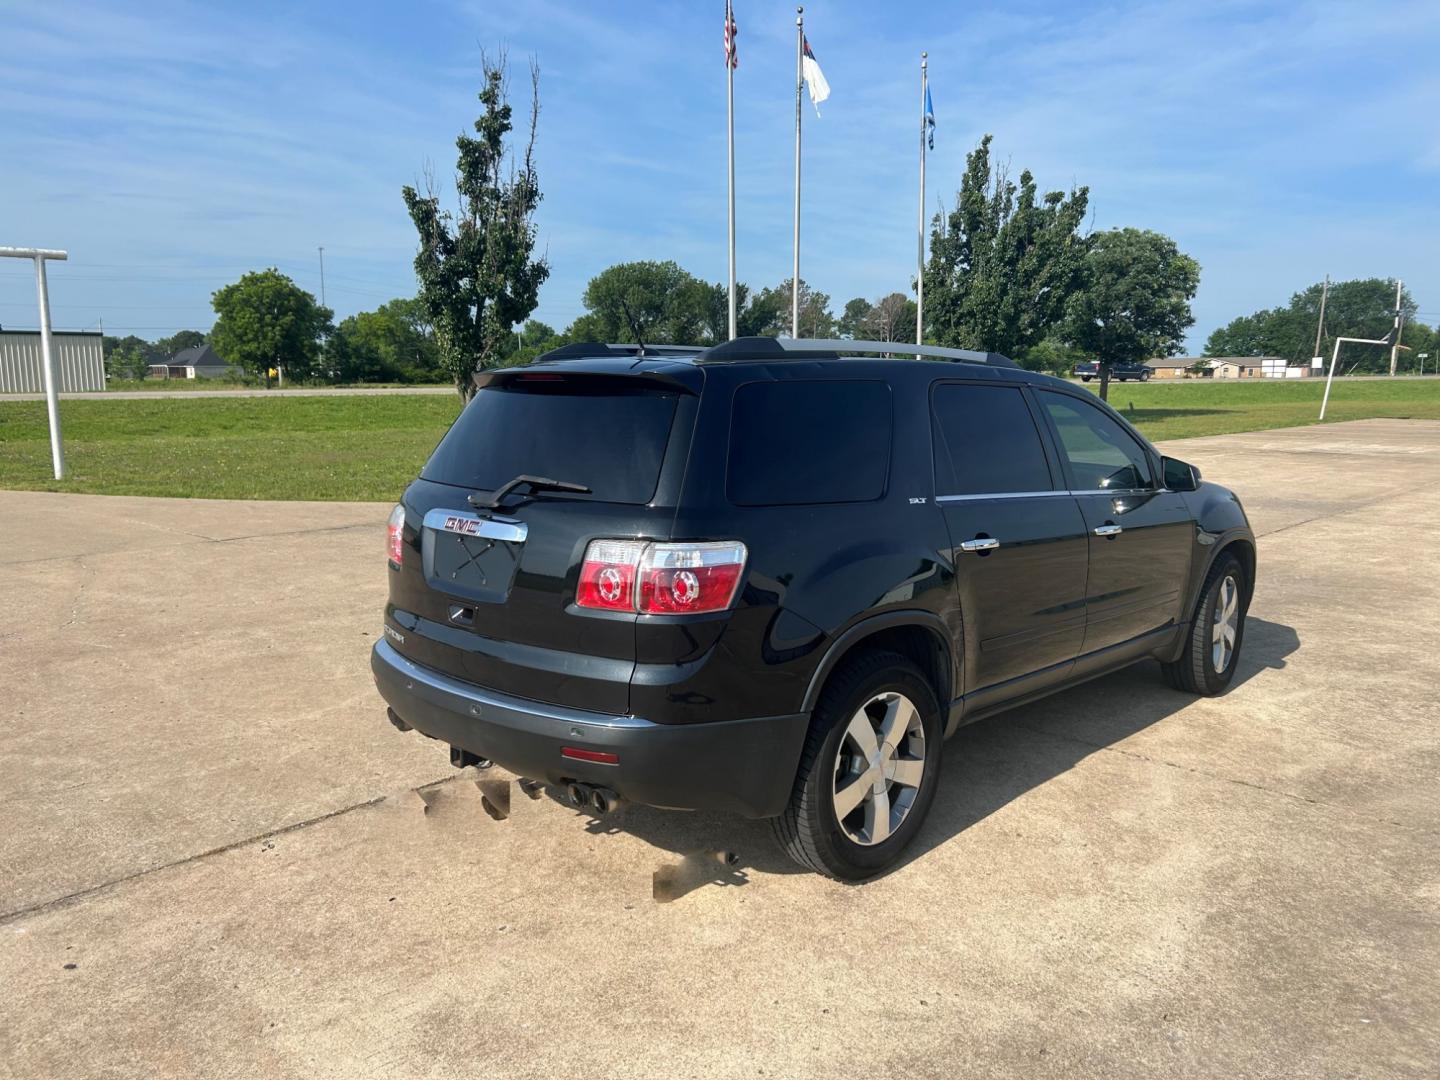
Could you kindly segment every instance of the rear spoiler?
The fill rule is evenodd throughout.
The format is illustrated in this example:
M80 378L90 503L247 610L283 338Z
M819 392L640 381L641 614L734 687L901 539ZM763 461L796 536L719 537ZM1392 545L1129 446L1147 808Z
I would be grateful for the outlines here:
M548 383L567 382L593 382L605 380L623 380L629 385L646 386L698 396L704 375L692 368L682 368L680 374L689 375L696 385L665 371L627 367L586 370L582 368L533 366L522 367L490 369L476 373L473 380L476 390L492 385L501 387L520 382Z

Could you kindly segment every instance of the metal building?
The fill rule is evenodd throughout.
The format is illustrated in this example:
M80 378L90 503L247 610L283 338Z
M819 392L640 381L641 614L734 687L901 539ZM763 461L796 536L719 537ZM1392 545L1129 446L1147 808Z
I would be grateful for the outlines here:
M52 331L58 392L101 391L105 389L102 336L99 331ZM41 342L39 330L0 330L0 393L44 393Z

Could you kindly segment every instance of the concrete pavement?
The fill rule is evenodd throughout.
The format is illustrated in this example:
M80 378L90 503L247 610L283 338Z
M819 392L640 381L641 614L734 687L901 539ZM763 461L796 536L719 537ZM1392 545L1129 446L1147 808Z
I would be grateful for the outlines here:
M1306 1076L1425 1077L1436 1075L1440 937L1440 650L1440 422L1376 420L1191 440L1166 447L1240 492L1260 536L1261 571L1237 686L1224 698L1197 701L1167 689L1149 664L966 728L946 746L943 785L912 860L881 880L851 888L794 871L760 824L629 807L602 822L517 792L510 819L495 822L437 744L390 730L365 666L383 600L382 505L207 502L0 492L9 541L0 551L0 694L9 707L0 747L0 1075L356 1077L429 1076L822 1076L866 1072L924 1077ZM663 906L651 900L651 872L687 852L734 849L740 861Z

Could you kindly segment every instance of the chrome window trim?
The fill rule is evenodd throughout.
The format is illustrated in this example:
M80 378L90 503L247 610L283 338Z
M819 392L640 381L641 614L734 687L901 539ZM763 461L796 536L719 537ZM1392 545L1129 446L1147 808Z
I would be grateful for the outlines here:
M1051 490L1047 491L1006 492L948 495L936 496L936 503L945 503L970 501L1055 497L1068 495L1073 493L1063 490Z
M466 511L438 508L426 512L423 521L424 528L443 532L443 524L446 518L457 518L477 522L479 526L475 532L466 534L497 540L519 543L524 542L528 535L528 525L524 522L511 518L488 518Z
M969 501L1034 498L1043 498L1065 496L1094 496L1119 497L1167 493L1162 489L1143 488L1113 489L1075 489L1021 492L1005 492L951 495L940 495L935 497L935 503L949 503Z

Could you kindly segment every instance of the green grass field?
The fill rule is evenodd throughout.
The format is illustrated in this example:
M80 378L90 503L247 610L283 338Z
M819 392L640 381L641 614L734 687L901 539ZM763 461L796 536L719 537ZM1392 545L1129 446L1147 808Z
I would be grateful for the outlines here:
M417 395L286 398L216 398L198 393L194 399L62 401L61 412L70 477L60 483L52 480L43 402L0 402L0 487L97 493L247 499L390 500L399 495L458 412L458 397ZM1301 425L1314 422L1323 388L1321 381L1257 382L1240 384L1112 385L1110 401L1152 439L1159 440ZM1376 417L1440 418L1440 381L1340 381L1332 395L1326 422Z

